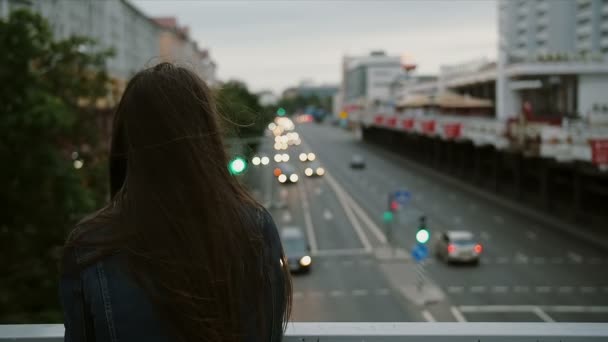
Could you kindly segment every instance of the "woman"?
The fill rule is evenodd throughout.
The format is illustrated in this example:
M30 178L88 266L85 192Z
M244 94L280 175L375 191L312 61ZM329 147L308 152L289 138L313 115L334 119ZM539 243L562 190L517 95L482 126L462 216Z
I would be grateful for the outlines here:
M270 215L256 203L229 173L214 102L205 83L189 70L166 62L140 72L129 82L115 114L110 163L111 203L79 224L67 240L64 255L60 290L65 314L65 341L280 341L290 311L291 287L289 273L281 261L284 257L276 227Z

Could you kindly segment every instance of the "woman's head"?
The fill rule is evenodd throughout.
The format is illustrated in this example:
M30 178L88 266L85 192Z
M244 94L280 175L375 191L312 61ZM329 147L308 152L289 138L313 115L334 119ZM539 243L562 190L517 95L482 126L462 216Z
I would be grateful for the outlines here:
M167 63L163 63L137 73L128 84L115 114L110 160L110 169L112 204L105 213L87 222L88 226L110 225L113 231L106 245L109 249L119 247L127 252L130 268L141 284L155 284L147 287L160 311L182 337L189 340L232 340L228 335L242 333L243 304L252 297L259 301L255 307L258 327L264 327L270 318L263 312L264 302L272 301L267 295L269 261L264 255L264 236L255 222L258 206L229 173L227 167L228 158L223 145L218 117L210 90L200 78L188 69Z

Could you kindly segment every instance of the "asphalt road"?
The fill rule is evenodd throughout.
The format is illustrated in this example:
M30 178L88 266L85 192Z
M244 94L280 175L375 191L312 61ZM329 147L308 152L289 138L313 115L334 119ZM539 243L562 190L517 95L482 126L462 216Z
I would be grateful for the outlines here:
M556 229L542 224L453 186L411 167L410 162L380 148L358 141L351 133L335 127L310 123L297 126L296 130L303 139L302 145L289 147L290 162L299 170L300 181L293 185L280 185L272 175L274 160L267 166L252 167L248 176L253 191L260 200L268 205L280 229L290 226L300 226L306 233L312 248L313 270L308 274L294 276L294 321L511 321L608 322L608 252ZM417 220L420 215L425 215L432 233L449 229L466 229L475 233L485 248L478 267L447 265L431 257L420 267L410 257ZM412 200L400 210L390 228L383 224L382 213L386 208L388 192L406 188L412 195ZM305 164L298 160L299 152L313 152L328 172L324 177L309 178L304 175ZM348 166L352 154L361 154L368 164L364 170L353 170ZM259 153L273 158L272 138L267 137ZM423 279L422 289L418 289L419 279Z

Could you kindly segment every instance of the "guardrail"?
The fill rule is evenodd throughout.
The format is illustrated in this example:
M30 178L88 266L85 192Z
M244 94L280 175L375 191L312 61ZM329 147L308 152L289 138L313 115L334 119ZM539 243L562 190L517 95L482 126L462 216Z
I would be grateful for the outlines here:
M289 324L284 340L286 342L380 341L384 342L393 341L446 342L546 342L552 341L567 342L608 341L608 324L600 323L309 323L300 322ZM64 327L59 324L36 324L34 325L0 325L0 342L56 342L63 341Z

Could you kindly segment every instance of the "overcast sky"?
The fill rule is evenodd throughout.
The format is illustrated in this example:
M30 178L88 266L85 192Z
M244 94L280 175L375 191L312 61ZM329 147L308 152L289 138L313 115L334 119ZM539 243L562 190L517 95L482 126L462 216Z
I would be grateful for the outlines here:
M180 25L189 25L192 37L201 46L209 49L218 66L218 75L221 80L238 79L244 81L254 90L270 89L278 92L307 78L317 83L340 83L341 56L366 54L371 50L381 49L392 55L410 54L417 63L419 73L436 73L440 65L457 63L481 57L495 58L496 54L497 4L492 0L462 1L356 1L297 1L291 0L257 1L147 0L134 0L135 5L150 16L176 16Z

